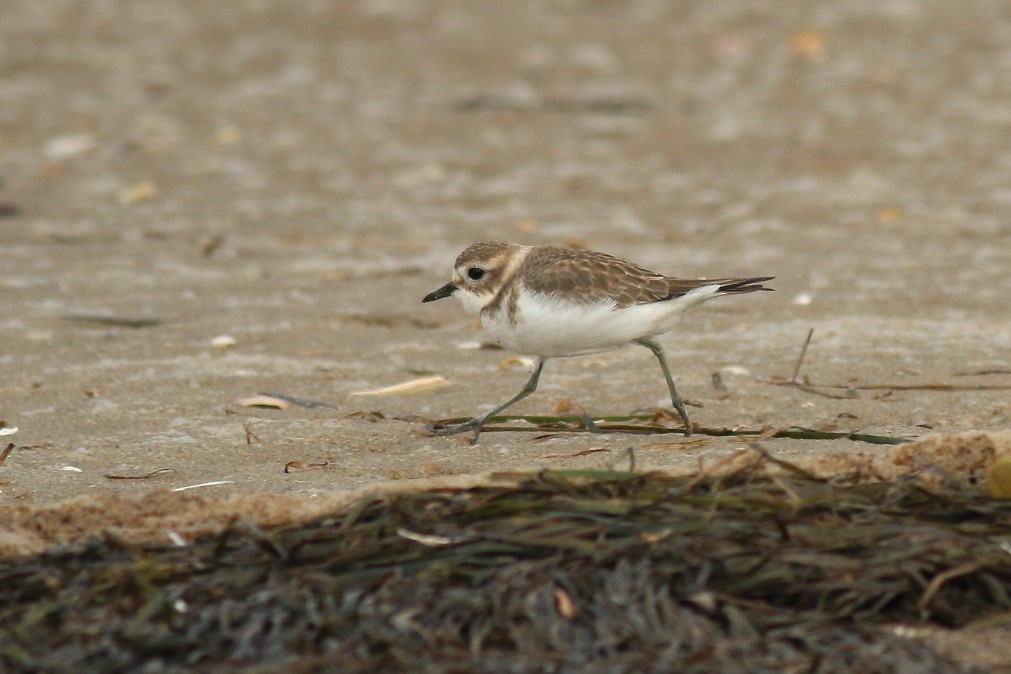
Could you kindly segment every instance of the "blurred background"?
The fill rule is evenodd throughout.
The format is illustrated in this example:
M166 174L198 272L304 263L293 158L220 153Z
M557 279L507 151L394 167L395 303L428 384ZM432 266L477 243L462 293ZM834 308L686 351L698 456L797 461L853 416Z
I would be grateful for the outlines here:
M587 246L680 276L775 275L777 294L713 304L666 344L686 397L706 397L714 370L749 393L695 413L703 423L839 423L904 432L1011 426L1005 393L896 395L896 406L869 399L842 402L759 385L759 380L790 374L808 328L816 330L804 373L831 383L964 381L1007 386L1011 343L1011 5L1001 0L718 1L519 0L507 3L437 0L177 2L18 0L0 3L0 415L27 446L5 495L49 497L108 486L101 471L224 461L254 489L273 485L257 471L284 458L249 449L230 401L266 390L325 401L337 407L262 412L260 434L303 458L343 462L346 482L424 474L418 439L394 416L463 416L509 395L527 375L501 365L502 354L460 350L481 335L455 305L420 305L421 295L445 282L458 250L483 238ZM524 401L524 411L549 409L579 385L590 413L624 412L663 400L663 387L645 350L584 366L564 360L540 401ZM423 396L360 403L349 394L433 372L447 376L451 389ZM381 409L386 422L336 419L369 406ZM488 467L479 462L435 472Z

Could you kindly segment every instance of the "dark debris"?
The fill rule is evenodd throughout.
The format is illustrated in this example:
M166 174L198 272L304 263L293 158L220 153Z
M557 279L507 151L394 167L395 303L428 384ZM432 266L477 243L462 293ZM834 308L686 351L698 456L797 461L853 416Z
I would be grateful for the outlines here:
M897 623L960 626L1011 608L1011 503L987 500L973 487L906 482L843 487L800 476L748 470L734 475L693 479L623 473L544 472L518 485L402 494L364 500L344 514L269 531L238 521L218 535L188 547L131 547L111 538L35 557L0 561L0 671L146 671L541 672L970 672L940 657L922 643L895 636L883 625Z

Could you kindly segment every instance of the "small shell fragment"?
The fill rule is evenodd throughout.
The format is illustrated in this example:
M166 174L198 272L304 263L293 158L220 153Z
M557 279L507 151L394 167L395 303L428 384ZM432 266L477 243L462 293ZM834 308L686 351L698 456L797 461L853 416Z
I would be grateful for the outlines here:
M172 543L174 545L178 547L184 547L188 545L187 541L179 534L172 530L166 530L166 535Z
M1006 499L1011 498L1011 455L1005 455L997 460L987 467L986 472L986 492L990 498L999 499Z
M253 397L238 399L233 403L245 407L260 407L282 409L286 409L291 405L286 401L275 397L263 395L258 395Z
M826 49L826 36L824 32L814 29L808 29L797 32L790 38L790 51L795 56L803 58L811 62L819 62L823 60Z
M575 607L570 595L563 589L555 586L554 593L556 608L559 614L564 618L571 621L575 616Z
M171 490L173 492L179 492L191 489L215 486L234 483L234 480L220 480L216 481L213 481L178 487Z
M802 292L794 297L792 301L793 304L801 306L806 306L811 304L813 299L812 295L807 292Z
M416 533L403 528L397 528L397 534L404 538L429 547L437 547L449 545L453 543L453 539L447 537Z
M237 344L237 339L230 335L224 334L214 337L211 341L211 346L217 348L226 348L234 346Z
M877 213L877 218L880 223L890 223L899 220L903 215L903 208L896 206L892 206L881 209Z
M120 195L120 203L125 204L134 204L150 200L157 196L158 190L154 182L147 180L135 184L124 190Z
M18 432L18 427L10 427L8 428L0 428L0 436L12 435Z
M449 382L442 376L433 376L412 380L383 388L367 391L352 392L352 395L367 396L402 395L410 395L444 389L449 386Z
M499 361L498 366L499 370L504 371L511 369L518 366L528 369L533 367L535 363L534 359L527 357L514 356L503 359Z
M216 142L222 145L234 145L239 143L242 139L242 135L237 127L230 125L222 125L217 128L215 132L215 138Z
M64 159L87 152L95 147L95 138L90 134L73 134L69 135L57 136L48 140L43 149L45 156L51 159L59 160Z
M735 365L729 365L721 368L721 371L725 372L729 374L745 376L751 375L751 371L744 367Z

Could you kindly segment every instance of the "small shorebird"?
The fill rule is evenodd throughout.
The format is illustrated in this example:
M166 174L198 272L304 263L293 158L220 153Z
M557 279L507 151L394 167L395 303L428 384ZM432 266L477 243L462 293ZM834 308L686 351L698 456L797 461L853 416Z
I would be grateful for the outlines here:
M658 360L667 383L673 405L684 423L686 438L693 430L683 403L676 390L662 347L653 338L672 329L685 310L717 296L773 290L761 284L775 277L704 279L683 279L665 276L603 253L552 246L526 246L496 241L473 244L456 258L451 282L423 297L425 303L456 295L468 311L479 314L484 327L498 343L511 351L536 357L533 375L517 395L486 414L438 431L441 436L473 430L471 444L476 443L486 421L535 391L546 359L611 351L632 342L650 349ZM590 420L586 427L597 430Z

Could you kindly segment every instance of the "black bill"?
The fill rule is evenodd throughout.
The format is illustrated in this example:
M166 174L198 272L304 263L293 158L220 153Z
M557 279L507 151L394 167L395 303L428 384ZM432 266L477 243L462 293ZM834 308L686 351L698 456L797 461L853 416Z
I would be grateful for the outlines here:
M447 283L447 284L425 296L422 301L423 303L438 300L452 295L458 288L452 283Z

